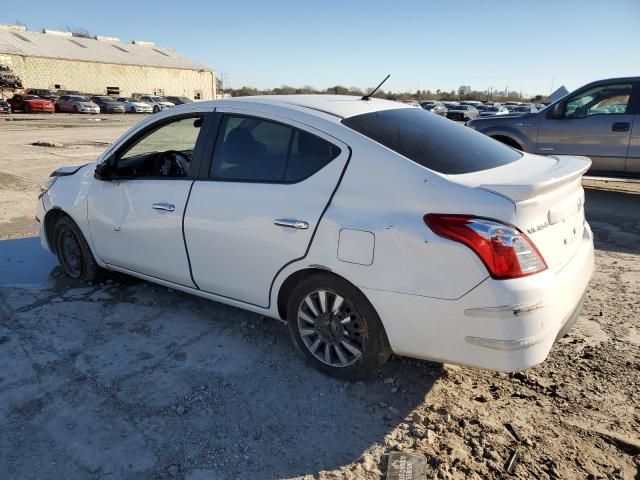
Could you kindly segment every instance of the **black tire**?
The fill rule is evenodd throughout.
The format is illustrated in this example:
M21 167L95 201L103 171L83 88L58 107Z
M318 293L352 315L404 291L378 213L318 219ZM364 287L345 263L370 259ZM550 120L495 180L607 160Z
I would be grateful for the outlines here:
M65 274L72 279L88 283L94 283L98 281L101 275L102 270L97 263L82 233L71 217L63 216L55 223L54 228L53 236L56 253L62 268Z
M78 113L78 108L75 104L73 107L73 111L74 113Z
M25 104L24 107L24 113L31 113L31 106L29 104Z
M153 107L153 113L157 113L161 110L160 109L157 105Z
M292 291L287 304L287 317L289 329L294 343L312 365L324 373L340 379L353 381L366 377L383 365L389 358L391 351L383 325L376 311L366 297L353 285L341 278L333 275L318 273L305 278ZM304 312L307 307L302 304L307 297L315 295L319 291L325 291L325 305L330 295L338 295L344 299L340 309L326 315L334 319L333 327L325 326L327 331L336 338L342 339L344 334L350 345L359 347L360 354L356 355L347 349L341 348L343 359L346 354L350 363L343 366L329 364L317 358L311 350L312 346L307 346L300 331L303 321L299 315L299 311ZM330 351L329 357L339 362L338 353L339 346L333 345L328 347ZM334 327L346 331L352 323L354 331L346 333L342 331L334 332ZM351 318L343 328L339 325L344 323L345 311ZM317 337L305 335L309 343L321 337L318 332ZM315 318L319 326L321 321L330 324L331 320ZM325 310L332 310L335 304L330 307L325 306ZM327 348L327 342L319 343Z
M137 113L136 110L134 106L131 106L129 110L129 112L133 114Z

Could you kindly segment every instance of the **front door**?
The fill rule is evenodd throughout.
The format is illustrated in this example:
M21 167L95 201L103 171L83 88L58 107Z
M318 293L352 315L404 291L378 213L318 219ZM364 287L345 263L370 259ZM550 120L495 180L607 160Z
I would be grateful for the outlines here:
M334 139L309 127L260 113L255 115L227 108L218 110L220 121L213 158L208 174L194 183L184 221L185 237L192 264L193 278L202 290L263 307L268 307L271 284L280 269L290 262L305 256L315 230L344 169L349 156L348 148Z
M188 198L194 175L191 164L200 148L198 140L202 122L202 115L188 115L153 126L142 132L116 152L109 181L94 180L89 197L89 226L92 240L98 257L109 264L182 285L195 287L190 274L189 264L182 231L182 218Z
M549 114L540 120L536 153L543 154L560 154L589 156L593 163L590 170L604 172L621 172L625 170L625 166L634 116L630 110L633 85L629 83L623 83L598 86L576 94L565 102L564 112L562 118L552 118Z

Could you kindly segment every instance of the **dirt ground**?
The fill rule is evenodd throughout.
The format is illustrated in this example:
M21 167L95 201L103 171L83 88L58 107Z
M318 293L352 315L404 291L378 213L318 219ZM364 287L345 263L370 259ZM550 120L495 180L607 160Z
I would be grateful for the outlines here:
M140 118L135 116L15 116L16 120L0 120L0 432L0 479L185 479L192 480L301 478L308 479L383 479L388 453L401 450L426 456L428 478L449 479L548 478L569 479L640 479L640 183L585 180L587 216L596 236L596 271L587 295L584 311L572 333L555 345L546 363L523 373L505 374L394 357L377 377L351 384L328 378L309 367L295 351L284 325L246 312L122 276L111 275L105 282L94 286L75 285L62 278L54 258L40 249L33 219L37 187L55 167L89 162L113 139ZM32 146L37 141L63 144L55 147ZM516 451L512 474L505 467Z

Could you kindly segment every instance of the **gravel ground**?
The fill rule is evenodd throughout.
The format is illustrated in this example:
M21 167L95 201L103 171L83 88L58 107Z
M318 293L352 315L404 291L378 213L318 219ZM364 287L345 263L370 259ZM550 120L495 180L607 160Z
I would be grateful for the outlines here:
M306 365L291 344L285 325L255 315L116 274L96 286L76 285L61 277L54 258L40 250L34 235L33 208L37 186L56 167L89 161L109 142L136 120L136 116L90 117L57 115L49 116L20 116L21 121L0 121L0 240L0 300L0 479L233 479L237 478L374 479L384 477L388 453L401 450L426 456L428 478L640 479L640 324L640 189L637 184L587 180L586 212L596 236L596 272L588 292L583 313L571 334L555 345L546 363L522 373L504 374L394 357L376 377L352 384L327 378ZM36 141L63 143L63 147L31 146ZM506 464L517 451L512 475L506 473Z

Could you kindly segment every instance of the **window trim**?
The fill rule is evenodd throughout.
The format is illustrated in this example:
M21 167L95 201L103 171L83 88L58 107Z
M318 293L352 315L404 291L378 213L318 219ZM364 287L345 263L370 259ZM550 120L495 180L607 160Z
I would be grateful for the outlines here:
M192 163L188 175L184 177L151 176L139 177L127 177L113 176L112 181L153 180L185 180L194 181L199 175L200 165L203 163L208 145L204 135L210 136L207 132L211 127L211 112L186 112L181 114L161 119L150 124L137 131L109 154L105 161L109 163L111 167L115 167L122 154L128 150L131 146L166 125L188 118L194 118L199 117L203 119L194 149L191 161Z
M614 79L616 81L593 84L589 84L573 92L571 92L564 97L544 107L546 112L545 118L555 120L582 120L593 117L603 116L626 115L633 115L640 114L640 83L631 79ZM575 98L595 88L599 88L628 84L632 86L629 100L627 107L626 112L622 113L606 114L600 114L588 115L584 117L566 117L566 109L569 102ZM555 105L562 103L562 117L558 118L553 118L553 112Z
M202 164L208 166L199 179L218 182L261 184L268 184L291 185L303 182L318 173L339 157L344 153L344 149L332 142L316 134L304 129L285 122L251 113L242 113L230 111L216 111L215 130L216 134L214 136L208 159ZM284 126L292 130L289 141L287 156L282 180L261 180L239 179L217 177L212 174L211 170L216 154L216 148L218 145L218 137L220 136L223 123L224 116L237 116L265 121ZM294 181L286 181L284 177L287 168L294 135L296 131L311 135L331 145L338 150L337 155L319 169L314 171L308 175Z

